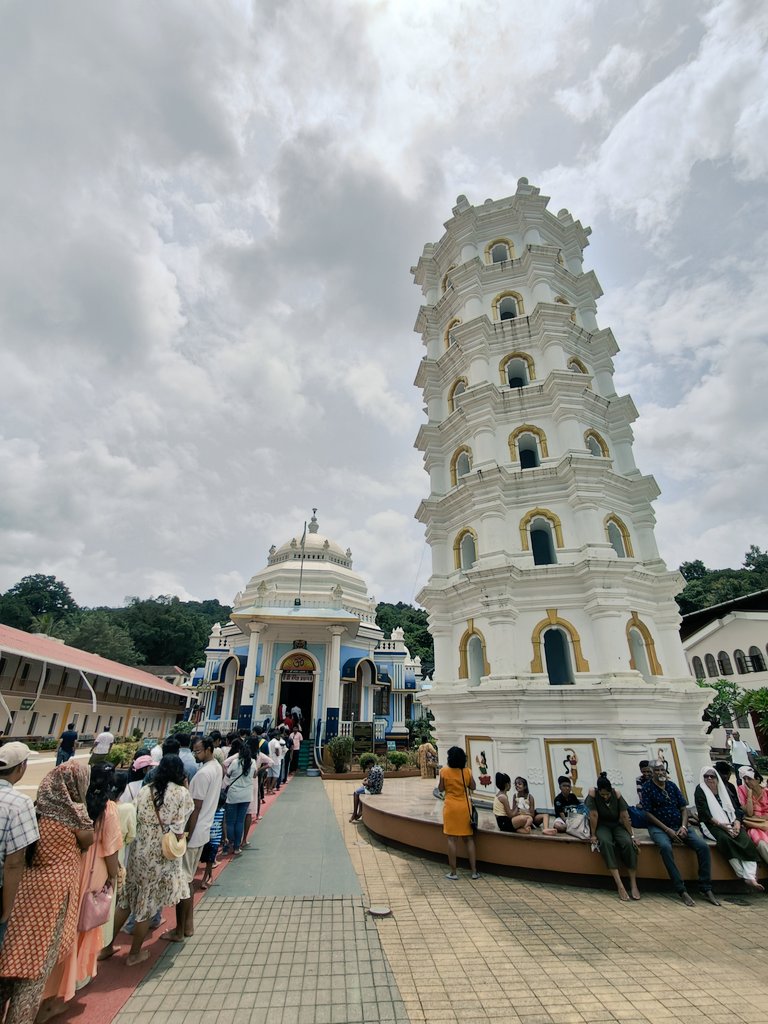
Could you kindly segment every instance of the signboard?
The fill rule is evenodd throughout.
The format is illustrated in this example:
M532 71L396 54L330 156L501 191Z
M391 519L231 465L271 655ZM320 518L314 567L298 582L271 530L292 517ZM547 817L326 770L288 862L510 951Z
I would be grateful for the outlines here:
M312 683L314 679L314 674L311 672L292 670L282 672L282 681L285 682Z
M311 658L307 655L297 652L286 657L281 664L281 668L284 674L289 671L302 671L312 673L314 672L314 664Z
M32 709L35 703L35 698L23 698L20 703L20 711L27 711Z
M387 740L387 750L390 751L395 751L396 749L396 742L393 740Z
M373 722L355 722L352 726L352 731L354 746L354 752L357 754L373 751Z

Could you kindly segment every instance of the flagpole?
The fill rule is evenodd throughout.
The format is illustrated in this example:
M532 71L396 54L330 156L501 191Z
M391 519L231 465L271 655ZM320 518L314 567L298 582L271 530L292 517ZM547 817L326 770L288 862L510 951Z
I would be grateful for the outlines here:
M299 607L301 606L301 598L305 552L305 546L307 530L307 523L305 520L304 525L304 529L301 540L301 546L300 575L299 580L298 595L294 602L294 606ZM313 513L315 513L317 509L313 509Z

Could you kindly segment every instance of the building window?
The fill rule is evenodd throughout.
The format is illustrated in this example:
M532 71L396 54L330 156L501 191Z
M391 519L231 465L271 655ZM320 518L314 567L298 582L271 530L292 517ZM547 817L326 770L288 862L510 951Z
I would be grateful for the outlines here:
M490 674L490 667L487 660L485 639L482 633L474 627L474 621L470 618L467 629L461 639L459 647L459 678L468 680L470 686L479 684L481 677Z
M572 357L568 359L567 368L572 372L587 375L589 372L583 362L578 357Z
M549 565L557 562L551 524L545 519L534 519L531 524L530 532L531 548L535 565Z
M455 343L456 339L454 333L454 329L462 323L461 318L454 318L449 323L444 334L444 341L446 350L451 345Z
M499 364L500 382L503 386L521 388L526 386L535 379L535 368L533 359L529 354L521 352L513 352L505 356Z
M388 716L390 708L390 689L386 686L379 686L374 689L373 702L373 714L379 716Z
M472 567L477 559L477 540L475 532L469 528L465 528L457 536L454 542L454 564L455 568L465 570Z
M462 395L466 391L467 385L466 379L462 377L456 380L452 386L448 394L448 403L449 413L454 412L456 407L455 399Z
M738 675L739 674L745 674L749 672L749 669L744 651L739 649L734 651L734 659Z
M692 658L692 669L694 677L698 680L705 678L705 674L703 664L700 657L696 656Z
M521 521L519 526L522 550L527 551L534 548L534 564L552 564L556 562L555 549L564 547L561 521L555 513L545 508L537 508L528 512ZM547 539L540 537L534 542L533 532L541 531L545 533ZM538 546L538 557L551 556L548 561L537 561L537 548L534 547L534 543Z
M717 664L713 655L707 654L704 659L706 668L707 676L711 678L716 678L718 674Z
M613 548L619 558L634 557L629 531L624 523L618 516L612 514L605 518L605 527L607 539Z
M33 712L31 716L29 725L27 735L30 736L34 735L37 723L39 717L37 712Z
M485 248L485 259L487 264L500 263L514 258L514 244L509 239L503 238L497 238L488 243Z
M639 671L647 681L653 676L660 676L664 674L655 652L655 643L649 629L640 619L636 611L633 611L626 628L627 637L630 653L630 668Z
M21 680L26 680L29 674L30 668L30 663L25 663L22 668L21 677L20 675Z
M455 263L450 265L450 266L446 272L443 276L441 283L441 294L445 293L449 285L449 275L452 270L457 268Z
M728 676L733 674L733 666L730 657L727 652L721 650L718 654L717 660L720 673L724 676Z
M511 462L519 462L522 469L540 466L541 458L548 457L548 449L546 437L542 429L531 424L524 424L511 433L508 440Z
M48 734L50 736L54 736L58 717L58 713L54 713L51 718L49 725Z
M361 684L359 680L354 681L356 682L344 683L342 687L342 712L341 716L343 721L348 721L359 720L360 716L361 688Z
M495 297L492 303L493 318L497 321L501 322L513 319L523 315L523 300L519 293L515 292L503 292Z
M609 457L609 452L607 444L599 433L594 430L588 430L584 436L585 444L592 456L597 457Z
M765 661L761 652L756 646L751 646L749 649L749 663L753 672L765 672Z
M465 447L456 451L452 458L450 468L450 476L452 486L456 486L459 480L471 471L471 453L469 449Z
M559 628L547 629L544 635L544 656L548 678L550 685L571 685L575 683L568 645L565 633Z

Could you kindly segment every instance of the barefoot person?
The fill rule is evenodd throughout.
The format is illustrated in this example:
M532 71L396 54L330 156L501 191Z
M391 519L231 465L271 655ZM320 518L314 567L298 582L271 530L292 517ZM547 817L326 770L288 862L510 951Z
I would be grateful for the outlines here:
M126 964L130 967L148 958L148 951L141 948L152 918L158 907L175 905L182 899L189 898L189 886L184 875L182 859L167 860L162 853L162 837L164 832L171 831L179 838L184 834L187 821L194 808L194 802L185 786L184 764L177 755L165 755L158 766L152 783L142 789L137 800L137 834L131 849L124 888L115 913L114 936L118 933L132 911L136 920ZM113 940L100 952L101 959L106 959L115 952Z
M763 886L757 881L758 853L757 848L741 824L743 813L740 807L734 808L731 798L723 781L711 764L701 769L701 781L694 792L695 802L701 826L716 842L718 849L728 861L735 874L744 881L746 885L757 891L763 891Z
M640 900L636 877L637 848L628 811L628 805L618 790L614 790L604 771L598 778L595 789L590 789L585 802L590 814L590 826L593 843L599 845L600 852L615 883L619 897L623 902L630 899L620 877L618 856L623 861L630 879L630 893L633 900Z

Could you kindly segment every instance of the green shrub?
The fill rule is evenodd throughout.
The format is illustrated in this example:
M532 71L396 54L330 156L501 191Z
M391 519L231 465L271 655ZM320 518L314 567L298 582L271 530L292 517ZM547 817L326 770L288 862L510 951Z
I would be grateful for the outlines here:
M107 755L107 760L116 767L123 765L130 765L133 761L136 749L136 744L132 743L126 743L124 744L114 744Z
M141 740L144 734L142 730L138 727L135 727L132 731L132 738L137 742Z
M370 766L376 764L378 760L374 754L369 752L370 753L363 753L359 759L360 769L365 772Z
M193 727L192 721L180 721L175 723L171 730L170 735L181 733L191 734Z
M344 737L338 736L333 738L326 743L326 749L330 756L334 766L334 771L338 773L342 773L346 772L351 761L353 749L353 738L348 736Z
M388 759L395 771L399 771L402 767L408 763L408 756L406 753L398 751L393 751L388 754Z

